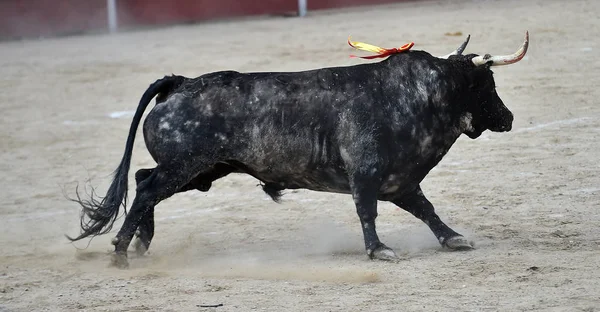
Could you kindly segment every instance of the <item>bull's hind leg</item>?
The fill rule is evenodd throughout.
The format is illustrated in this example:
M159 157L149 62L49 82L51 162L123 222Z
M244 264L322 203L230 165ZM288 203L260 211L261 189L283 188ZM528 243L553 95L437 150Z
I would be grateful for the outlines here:
M197 176L177 191L177 193L192 190L196 190L206 192L210 189L214 181L223 177L236 170L234 167L220 163L215 165L212 169L202 173ZM136 232L136 239L134 242L134 247L137 255L140 256L144 255L149 248L152 239L154 234L154 209L152 208L145 213ZM137 171L135 177L138 185L151 176L153 169L142 169Z
M124 268L128 266L127 257L127 249L132 239L135 232L141 224L143 219L149 212L153 210L155 205L176 193L180 188L191 180L193 175L189 174L187 168L167 169L159 167L153 170L149 177L140 182L137 189L135 198L129 212L126 216L122 226L117 235L113 240L115 247L115 253L113 256L113 264L118 267Z
M135 251L138 256L142 256L149 248L152 239L154 235L154 209L152 208L145 212L135 233L136 239L134 242ZM153 169L140 169L135 173L136 184L139 186L145 180L151 176Z
M135 233L136 237L134 244L135 251L137 256L142 256L146 253L150 246L150 244L154 235L154 206L145 213L140 222L138 229Z
M409 212L427 224L442 246L455 250L468 250L473 248L471 244L460 234L454 231L443 222L435 212L434 208L430 201L423 194L419 186L415 190L391 202Z
M378 184L369 177L353 177L350 182L353 197L361 224L364 237L365 246L367 254L371 259L390 260L395 260L398 258L394 251L385 245L380 241L376 231L375 220L378 214L377 207Z

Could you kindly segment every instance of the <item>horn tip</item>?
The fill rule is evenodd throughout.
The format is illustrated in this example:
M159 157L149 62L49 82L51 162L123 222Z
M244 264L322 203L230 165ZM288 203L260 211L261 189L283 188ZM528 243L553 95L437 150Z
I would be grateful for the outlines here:
M527 30L526 33L524 43L524 50L525 50L524 52L525 54L528 48L529 42L529 33Z

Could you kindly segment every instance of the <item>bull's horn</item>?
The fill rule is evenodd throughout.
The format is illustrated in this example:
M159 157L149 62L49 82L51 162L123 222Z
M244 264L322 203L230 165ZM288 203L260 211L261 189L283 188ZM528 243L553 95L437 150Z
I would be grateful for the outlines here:
M527 30L525 37L523 45L515 53L510 55L492 56L488 54L481 56L477 56L472 59L472 62L477 66L479 66L490 62L492 66L513 64L521 60L525 55L527 51L529 43L529 35Z
M454 51L446 55L438 57L444 59L448 59L449 56L456 55L462 55L463 51L465 50L468 43L470 39L470 34L469 34L465 41Z

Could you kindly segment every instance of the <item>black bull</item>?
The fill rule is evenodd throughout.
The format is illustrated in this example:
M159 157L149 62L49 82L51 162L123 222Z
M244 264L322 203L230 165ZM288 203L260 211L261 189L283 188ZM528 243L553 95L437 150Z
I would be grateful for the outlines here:
M136 174L137 187L134 201L113 243L115 247L114 264L127 267L127 248L137 232L136 251L142 255L148 248L154 233L154 206L175 193L195 189L208 192L212 182L233 172L249 174L262 182L263 189L276 201L282 190L303 188L318 191L352 194L362 227L367 254L371 259L396 259L395 252L379 241L375 226L378 200L389 201L409 212L426 223L443 246L452 249L473 248L466 239L442 222L421 190L420 183L431 169L435 167L462 133L476 139L483 131L510 131L514 117L497 95L490 65L496 65L490 56L463 55L459 52L445 59L432 56L424 51L410 51L390 56L382 62L296 72L241 73L230 71L211 73L192 79L179 76L166 77L153 83L142 96L129 131L125 152L105 198L75 199L83 208L81 220L82 233L75 240L106 233L111 229L121 206L126 207L127 179L136 131L146 107L156 95L157 104L146 117L143 130L146 146L158 165L152 169L141 169Z

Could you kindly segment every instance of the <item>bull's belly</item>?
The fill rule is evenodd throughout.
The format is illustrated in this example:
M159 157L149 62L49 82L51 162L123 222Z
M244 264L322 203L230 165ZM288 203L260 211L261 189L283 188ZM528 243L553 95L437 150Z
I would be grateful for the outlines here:
M282 188L287 189L306 189L314 191L327 192L335 193L350 194L351 192L350 188L348 183L340 183L336 181L328 180L321 180L317 181L312 179L297 179L293 181L278 182L278 184L282 186Z
M344 194L353 194L347 179L342 177L305 177L291 177L279 178L258 176L259 179L266 183L275 184L280 189L306 189L314 191L335 193ZM386 201L400 197L413 190L419 185L419 181L413 180L399 180L397 175L392 175L388 178L385 178L383 182L379 184L377 193L378 199Z
M264 182L276 185L282 189L306 189L316 191L349 194L351 192L347 176L344 173L338 172L332 169L325 169L318 171L314 171L292 174L281 174L277 172L268 171L256 172L255 177Z
M264 182L277 185L280 189L306 189L314 191L328 192L346 194L352 194L347 174L340 172L336 172L332 170L324 170L322 171L291 175L278 175L271 172L263 172L254 176ZM412 190L419 185L425 174L412 174L404 172L396 172L384 175L381 181L377 186L379 199L395 198Z

